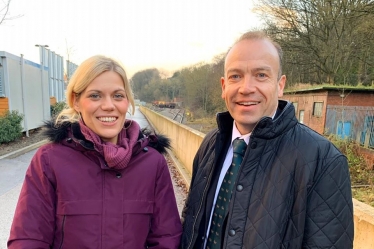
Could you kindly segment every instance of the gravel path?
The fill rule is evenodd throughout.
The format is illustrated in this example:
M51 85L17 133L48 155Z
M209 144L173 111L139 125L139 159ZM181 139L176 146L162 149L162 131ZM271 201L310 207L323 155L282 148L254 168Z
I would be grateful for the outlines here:
M178 208L178 209L180 216L187 196L188 191L187 187L176 169L175 166L169 156L165 156L168 164L172 179L174 190Z

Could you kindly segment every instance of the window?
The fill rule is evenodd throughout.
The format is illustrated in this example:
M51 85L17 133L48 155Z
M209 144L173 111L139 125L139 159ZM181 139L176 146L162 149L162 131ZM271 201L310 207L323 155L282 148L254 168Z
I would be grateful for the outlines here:
M292 102L293 105L295 110L295 115L297 113L298 107L298 102Z
M303 124L304 123L303 119L304 121L304 110L300 110L299 115L299 122Z
M313 105L313 116L321 117L322 115L323 102L314 102Z

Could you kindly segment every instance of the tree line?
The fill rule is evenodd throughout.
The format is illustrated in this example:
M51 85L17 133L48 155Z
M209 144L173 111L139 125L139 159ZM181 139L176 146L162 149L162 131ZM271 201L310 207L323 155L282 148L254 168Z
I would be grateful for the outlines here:
M256 9L262 15L267 32L281 45L284 51L284 70L287 75L289 84L303 83L318 84L349 85L353 86L357 85L372 86L374 81L374 0L259 0Z
M148 69L140 71L134 74L130 81L136 98L149 103L157 100L169 102L172 101L178 102L181 100L183 103L183 107L194 113L195 117L202 117L208 114L212 114L225 109L224 103L221 98L220 78L223 76L224 54L215 57L212 63L200 63L187 67L182 68L174 72L171 77L162 77L162 72L155 68Z
M370 0L258 0L255 10L263 18L263 26L258 28L264 31L282 46L284 55L283 71L287 76L287 87L292 87L298 84L324 84L354 86L374 86L374 1ZM169 78L163 77L161 72L157 68L148 69L138 72L131 78L135 96L143 101L150 102L155 100L172 101L176 98L181 98L185 107L199 116L212 115L219 111L225 110L224 102L221 98L220 78L223 76L224 54L216 56L210 63L200 63L179 69Z

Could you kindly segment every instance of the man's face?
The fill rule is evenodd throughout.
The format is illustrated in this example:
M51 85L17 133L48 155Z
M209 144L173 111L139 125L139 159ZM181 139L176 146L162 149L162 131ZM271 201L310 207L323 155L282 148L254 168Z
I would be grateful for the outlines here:
M284 75L278 80L279 64L279 57L276 49L268 40L243 40L234 45L227 55L225 62L225 76L221 78L222 94L222 98L224 99L229 112L236 122L237 127L241 134L246 134L251 132L257 123L262 117L267 116L272 117L276 110L278 103L278 97L282 97L286 79Z

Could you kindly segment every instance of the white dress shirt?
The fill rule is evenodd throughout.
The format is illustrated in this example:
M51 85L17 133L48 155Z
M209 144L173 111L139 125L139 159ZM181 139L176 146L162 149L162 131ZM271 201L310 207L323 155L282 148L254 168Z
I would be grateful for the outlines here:
M213 212L214 214L214 209L216 202L217 197L226 173L230 166L232 161L233 155L233 149L232 142L237 138L243 139L246 143L248 146L251 133L246 134L242 135L237 128L235 120L233 121L233 125L231 143L226 155L225 160L222 167L217 185L215 195L213 200L213 204L207 229L204 244L204 248L206 248L207 238L208 240L210 230L210 226L212 218ZM276 114L276 109L272 116L273 120Z
M231 164L233 156L233 149L232 142L237 138L243 139L246 143L248 145L251 133L246 134L242 136L236 126L235 121L234 121L232 133L231 143L226 155L225 160L222 167L218 181L214 198L211 212L207 230L204 243L204 248L206 248L206 245L210 230L210 226L212 218L213 212L214 214L214 209L217 197L225 175Z

